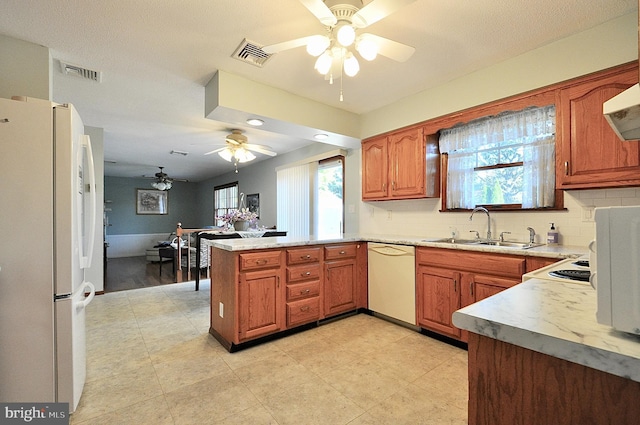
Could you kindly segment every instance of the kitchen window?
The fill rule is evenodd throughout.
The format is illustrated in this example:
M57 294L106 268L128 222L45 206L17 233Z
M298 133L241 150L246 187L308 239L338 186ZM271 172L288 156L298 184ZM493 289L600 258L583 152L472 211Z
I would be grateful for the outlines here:
M447 172L446 176L444 210L471 209L481 205L492 209L539 209L556 207L555 172L555 105L548 106L527 108L516 112L507 112L494 116L479 119L462 125L458 125L441 131L439 140L440 150L445 155Z
M214 187L214 213L213 222L218 226L222 226L224 223L216 218L224 215L228 213L233 209L237 209L239 200L238 182L228 184Z

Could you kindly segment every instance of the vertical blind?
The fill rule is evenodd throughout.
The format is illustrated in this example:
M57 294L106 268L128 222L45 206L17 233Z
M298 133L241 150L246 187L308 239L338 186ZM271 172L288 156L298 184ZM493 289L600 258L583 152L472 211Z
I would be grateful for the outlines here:
M311 172L312 164L304 164L298 166L277 170L277 229L288 231L287 236L310 236L310 222L311 218L310 214L312 203Z

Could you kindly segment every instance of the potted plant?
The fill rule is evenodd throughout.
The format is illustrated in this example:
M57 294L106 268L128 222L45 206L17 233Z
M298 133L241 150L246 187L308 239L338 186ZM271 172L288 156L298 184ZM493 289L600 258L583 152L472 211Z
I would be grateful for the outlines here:
M228 213L221 216L216 217L217 220L222 220L225 226L229 228L233 227L237 231L245 231L251 227L257 220L257 213L251 211L247 208L242 208L238 209L231 209Z

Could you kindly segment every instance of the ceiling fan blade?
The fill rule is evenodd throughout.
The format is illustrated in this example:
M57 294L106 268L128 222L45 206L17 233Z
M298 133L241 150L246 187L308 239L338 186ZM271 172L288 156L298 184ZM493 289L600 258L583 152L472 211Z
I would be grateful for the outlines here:
M378 53L389 58L399 62L404 62L410 58L415 51L415 48L389 39L372 34L367 33L361 35L375 42L379 49Z
M332 26L337 23L337 19L335 16L322 0L299 0L321 23L326 26Z
M216 153L221 151L227 148L225 147L221 147L223 148L220 148L210 151L206 153L204 153L205 156L208 155Z
M271 151L269 147L267 146L251 144L246 144L243 146L247 149L251 151L255 151L269 156L275 156L278 154L275 152Z
M308 45L311 40L318 36L314 35L287 41L262 47L263 51L269 54L277 53L282 51Z
M372 24L382 19L403 7L415 1L416 0L373 0L373 1L361 9L352 16L352 24L359 28L363 28Z

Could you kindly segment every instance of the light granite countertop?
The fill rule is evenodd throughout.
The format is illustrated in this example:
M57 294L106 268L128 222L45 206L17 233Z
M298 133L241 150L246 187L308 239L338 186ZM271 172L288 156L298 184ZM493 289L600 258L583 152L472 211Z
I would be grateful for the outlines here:
M532 279L457 311L453 315L453 322L458 328L579 364L608 373L640 382L640 336L617 331L608 326L598 324L596 320L596 291L588 285L536 279Z
M504 247L469 245L454 243L434 242L442 238L414 237L391 235L355 234L344 234L339 237L326 238L310 237L294 237L290 236L280 237L225 239L219 239L206 241L210 246L229 251L240 251L260 249L282 248L286 247L349 242L375 242L416 246L441 248L461 250L508 254L562 259L567 258L576 258L588 253L587 247L577 246L551 246L545 245L527 249Z

